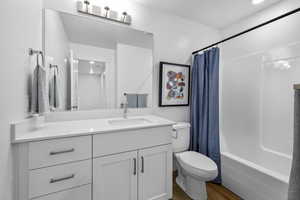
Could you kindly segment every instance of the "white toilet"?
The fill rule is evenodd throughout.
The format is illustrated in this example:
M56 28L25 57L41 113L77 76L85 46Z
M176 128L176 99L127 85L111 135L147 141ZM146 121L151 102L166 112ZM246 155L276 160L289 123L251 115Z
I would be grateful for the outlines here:
M207 157L197 152L192 151L188 151L189 147L190 139L190 123L178 123L173 126L173 139L172 143L175 160L175 164L177 168L178 172L178 176L176 179L176 183L194 200L207 200L207 195L205 182L212 180L216 178L218 174L218 170L217 166L214 161Z

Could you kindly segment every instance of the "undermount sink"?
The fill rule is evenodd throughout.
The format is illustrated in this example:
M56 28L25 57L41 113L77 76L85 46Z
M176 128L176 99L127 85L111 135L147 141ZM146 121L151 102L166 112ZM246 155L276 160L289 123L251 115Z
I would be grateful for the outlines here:
M113 119L108 121L109 124L114 125L121 125L125 126L130 125L134 125L147 124L151 123L151 121L147 119L143 118L136 118L132 119Z

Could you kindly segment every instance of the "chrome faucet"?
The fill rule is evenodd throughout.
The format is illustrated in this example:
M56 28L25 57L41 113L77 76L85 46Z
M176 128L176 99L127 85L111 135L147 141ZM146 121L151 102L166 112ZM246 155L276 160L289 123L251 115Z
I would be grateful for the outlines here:
M126 93L124 93L125 98L125 102L123 104L123 118L126 119L127 119L128 107L128 103Z

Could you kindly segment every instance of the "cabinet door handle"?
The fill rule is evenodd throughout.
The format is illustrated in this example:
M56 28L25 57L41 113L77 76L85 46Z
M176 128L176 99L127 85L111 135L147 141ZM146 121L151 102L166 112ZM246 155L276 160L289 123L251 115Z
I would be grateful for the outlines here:
M133 159L134 165L134 170L133 174L136 175L137 173L137 162L136 158Z
M69 149L60 151L52 151L49 153L51 156L61 154L74 152L76 150L73 148Z
M50 184L63 181L74 178L75 176L75 174L71 174L71 175L65 177L59 178L54 178L50 179L50 183L52 183Z
M144 173L144 158L145 157L141 156L141 173Z

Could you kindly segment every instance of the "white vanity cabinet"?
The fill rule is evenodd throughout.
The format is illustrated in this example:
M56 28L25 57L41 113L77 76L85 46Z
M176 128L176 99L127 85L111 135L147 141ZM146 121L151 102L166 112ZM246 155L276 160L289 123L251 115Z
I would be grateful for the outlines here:
M171 145L165 145L161 146L141 150L96 158L93 163L93 199L102 200L112 199L133 200L166 200L171 198L172 191L171 187L172 173L172 156Z
M108 200L106 199L116 200L120 199L125 200L166 200L172 198L172 166L171 127L161 127L145 129L124 131L116 132L108 134L101 134L93 136L93 199L98 200Z
M79 137L73 137L58 139L46 140L34 142L27 142L16 145L14 151L15 155L14 158L15 162L16 200L29 200L33 199L40 200L83 200L81 199L91 200L92 176L92 136L83 136Z
M140 150L138 153L139 162L138 191L138 200L163 200L171 198L172 192L172 145L165 145L163 146L156 147Z
M172 149L171 145L172 137L172 124L168 123L166 125L125 129L120 128L112 131L102 132L92 132L76 136L70 136L66 135L62 138L57 137L33 140L34 138L14 144L15 176L16 188L16 196L15 200L167 200L172 198Z
M34 199L35 200L90 200L92 199L91 194L91 185L86 185L82 186L67 190L60 192L55 193L48 195L42 196L38 198Z
M94 159L93 166L93 199L100 200L116 199L129 200L137 200L137 185L138 181L137 176L137 152L136 151L132 152L122 153L118 154Z

